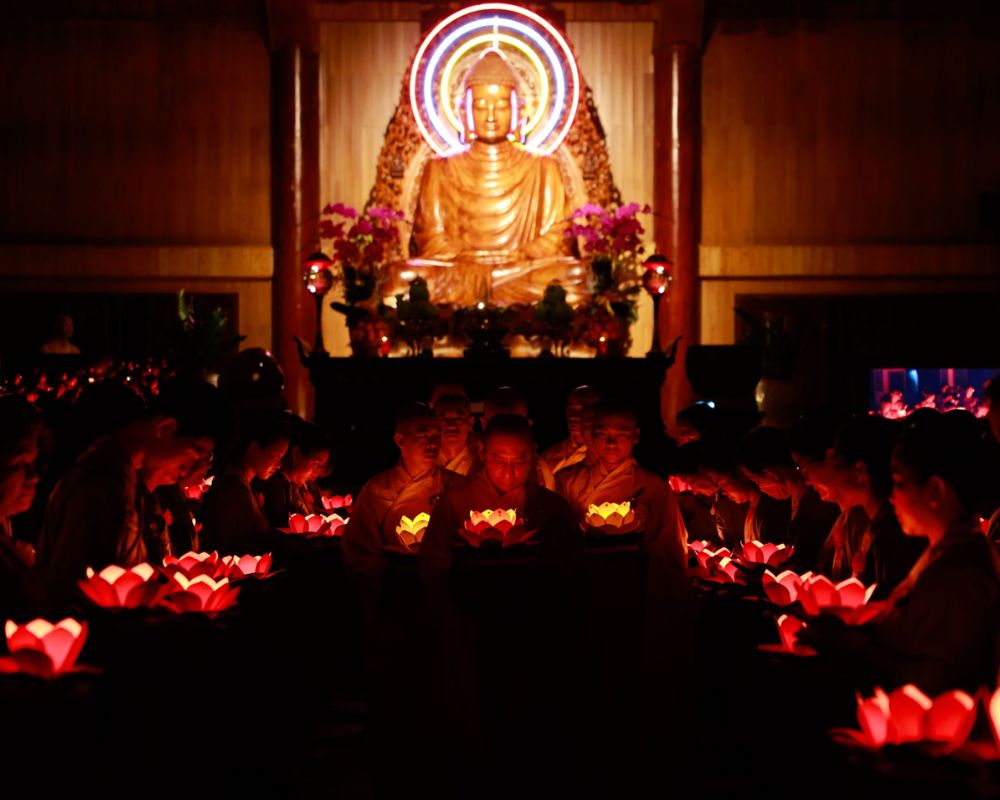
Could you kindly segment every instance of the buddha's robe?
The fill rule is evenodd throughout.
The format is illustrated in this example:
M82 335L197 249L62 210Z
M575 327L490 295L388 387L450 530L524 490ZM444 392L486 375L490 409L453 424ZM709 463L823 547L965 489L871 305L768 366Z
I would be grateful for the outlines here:
M411 475L400 462L395 467L371 478L363 487L353 505L352 512L343 534L342 547L343 558L348 567L360 575L369 578L379 578L385 567L384 547L399 545L396 529L403 515L412 518L423 511L432 515L438 499L444 489L458 475L438 465L419 475Z
M578 272L571 272L571 240L565 236L567 211L562 180L555 159L535 155L506 142L493 145L476 144L460 154L433 159L427 164L422 177L413 233L418 259L409 265L429 280L434 299L468 305L488 295L500 302L523 302L539 299L547 283L560 278L568 291L582 280Z
M643 544L651 559L651 564L665 570L660 577L683 575L686 570L686 545L687 535L675 497L666 481L641 467L631 458L609 471L599 463L563 471L557 477L557 490L569 503L578 522L582 524L590 505L612 502L618 503L633 498L637 521L636 528L644 531Z

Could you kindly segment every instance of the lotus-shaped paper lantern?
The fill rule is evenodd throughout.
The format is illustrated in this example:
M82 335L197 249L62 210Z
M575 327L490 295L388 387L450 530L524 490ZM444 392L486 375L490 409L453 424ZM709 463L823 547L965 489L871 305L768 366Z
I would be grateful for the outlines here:
M7 620L5 628L7 647L11 655L0 660L0 672L23 672L43 677L53 677L72 670L87 637L87 624L71 618L66 618L55 624L40 618L23 625Z
M789 547L783 544L764 543L754 540L743 544L743 558L745 562L755 564L764 564L768 566L778 566L788 559L794 553L794 547Z
M420 512L413 517L403 516L400 521L395 530L401 544L408 549L414 549L422 540L426 529L430 520L430 515L425 512Z
M266 577L270 572L273 556L269 553L260 556L252 555L228 555L221 558L221 569L217 572L215 577L227 577L231 580L238 580L250 576L261 578Z
M178 613L191 612L199 612L214 614L229 608L235 603L239 589L232 586L227 577L216 579L202 573L190 579L179 570L171 576L171 584L166 595L163 599L163 605Z
M591 504L586 515L585 521L587 525L607 533L613 533L620 532L635 522L636 514L629 500L621 503L605 502L599 505Z
M697 576L716 583L745 583L744 573L738 566L738 560L728 548L722 547L717 550L712 550L705 548L695 552L698 565L696 572Z
M160 578L160 571L148 563L142 563L134 567L127 569L117 565L109 565L97 573L89 566L86 570L86 578L78 582L79 587L88 598L98 606L109 608L124 608L151 607L155 606L165 590L165 584Z
M869 603L876 586L874 584L866 588L858 579L853 577L835 584L823 575L813 575L803 580L798 590L797 598L805 612L810 615L816 615L822 613L831 614L838 617L848 624L855 625L863 624L871 620L880 613L883 603Z
M759 649L766 652L778 652L801 656L815 655L816 651L809 647L798 642L797 635L807 625L803 621L790 615L780 615L776 620L780 643L776 645L760 645Z
M307 538L330 537L337 537L342 535L346 520L337 514L326 515L314 514L305 515L292 513L289 517L289 527L277 529L288 534L302 535Z
M687 545L689 552L694 553L700 552L711 546L711 543L707 540L696 540L694 541L689 541Z
M345 495L322 495L321 500L324 509L328 512L334 512L342 510L349 512L353 504L353 497L349 494Z
M943 752L951 752L965 743L974 726L976 717L976 702L970 695L958 690L947 691L932 700L913 684L907 684L888 694L876 687L873 697L863 698L858 694L857 719L861 730L838 730L833 733L837 738L871 749L877 749L887 744L923 743Z
M206 575L214 577L220 572L221 564L219 555L216 551L208 552L198 552L190 551L179 557L169 555L164 558L164 567L168 574L172 575L181 572L190 579L199 575Z
M789 570L784 571L776 575L769 570L765 570L762 579L762 585L767 598L775 604L781 606L788 605L796 601L800 587L804 581L809 579L814 573L807 572L800 575Z
M517 516L516 509L493 509L481 511L470 511L470 516L460 533L472 546L479 547L489 541L498 542L503 548L526 542L534 534L525 529L523 522Z

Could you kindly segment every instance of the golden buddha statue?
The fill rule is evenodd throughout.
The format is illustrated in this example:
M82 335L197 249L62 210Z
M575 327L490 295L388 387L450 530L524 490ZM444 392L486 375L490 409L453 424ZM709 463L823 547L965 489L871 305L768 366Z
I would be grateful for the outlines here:
M470 305L482 300L505 303L538 301L551 280L559 279L574 300L582 288L584 271L572 254L572 240L566 236L568 217L563 182L555 159L536 155L513 142L526 117L520 115L517 73L498 50L490 49L476 61L464 78L462 118L469 148L459 153L430 160L422 175L412 237L418 257L408 261L405 269L428 280L434 301Z

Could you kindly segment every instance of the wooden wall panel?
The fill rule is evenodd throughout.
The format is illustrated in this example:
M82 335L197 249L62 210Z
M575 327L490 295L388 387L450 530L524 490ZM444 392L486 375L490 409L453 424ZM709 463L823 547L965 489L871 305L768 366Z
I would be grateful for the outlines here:
M1000 60L995 56L999 22L855 20L839 19L775 34L758 28L728 33L725 24L715 30L705 53L703 76L703 243L710 245L755 244L844 244L958 242L988 237L980 223L981 194L1000 190L1000 149L996 146L1000 125Z
M214 24L171 24L142 21L79 21L11 22L0 29L0 107L6 109L0 133L0 240L7 242L53 242L270 245L269 56L261 34Z

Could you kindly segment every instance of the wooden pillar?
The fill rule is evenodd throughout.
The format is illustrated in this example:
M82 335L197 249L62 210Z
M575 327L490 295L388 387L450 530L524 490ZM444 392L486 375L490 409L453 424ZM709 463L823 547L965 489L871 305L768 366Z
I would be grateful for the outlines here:
M304 289L302 277L304 259L318 247L319 197L319 54L312 45L304 2L272 2L268 7L271 45L272 227L275 259L273 279L273 351L285 374L286 398L292 411L304 416L311 416L312 393L307 370L300 364L293 336L312 343L315 329L315 303Z
M654 39L655 104L654 109L654 229L656 244L674 264L674 277L668 302L662 304L658 322L661 340L666 346L677 336L682 337L675 364L668 372L663 395L663 414L668 430L673 430L676 413L693 400L693 392L685 376L684 366L687 347L699 341L700 291L698 273L698 248L700 237L700 100L704 0L672 0L660 3Z

